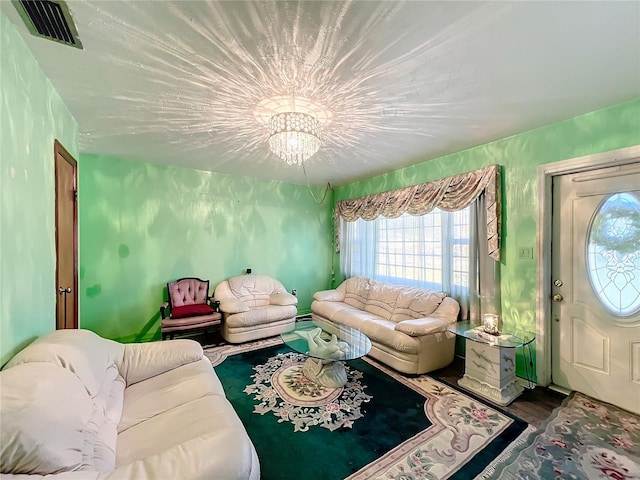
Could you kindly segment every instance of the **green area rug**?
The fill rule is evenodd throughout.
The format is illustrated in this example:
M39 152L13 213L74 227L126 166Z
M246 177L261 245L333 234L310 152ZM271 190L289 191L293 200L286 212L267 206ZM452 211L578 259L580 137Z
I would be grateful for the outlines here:
M505 480L518 479L534 480L559 479L602 479L623 480L640 479L640 417L612 405L600 401L573 391L540 427L537 431L531 433L522 444L490 465L480 477Z
M360 480L377 478L386 480L451 479L470 479L479 474L530 427L526 423L426 375L405 377L367 358L347 362L347 384L338 390L318 386L302 375L301 367L306 357L291 350L275 338L247 344L216 347L205 350L224 386L226 394L242 420L256 448L260 460L262 480Z

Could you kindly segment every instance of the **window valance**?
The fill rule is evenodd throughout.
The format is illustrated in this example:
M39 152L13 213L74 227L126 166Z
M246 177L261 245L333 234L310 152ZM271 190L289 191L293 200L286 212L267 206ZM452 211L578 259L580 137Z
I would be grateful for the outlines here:
M381 215L388 218L396 218L405 213L413 215L424 215L437 207L442 210L453 211L467 207L475 201L481 194L485 192L486 204L487 238L488 254L496 260L500 260L501 204L501 177L499 165L492 165L481 169L395 190L337 202L334 214L335 239L336 251L339 251L339 238L340 218L350 222L355 221L359 218L372 221Z

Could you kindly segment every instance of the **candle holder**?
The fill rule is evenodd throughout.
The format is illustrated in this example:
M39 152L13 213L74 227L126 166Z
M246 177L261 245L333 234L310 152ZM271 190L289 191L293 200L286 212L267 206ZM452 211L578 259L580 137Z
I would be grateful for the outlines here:
M486 333L493 335L499 335L499 319L498 315L494 314L484 314L483 321L483 328Z

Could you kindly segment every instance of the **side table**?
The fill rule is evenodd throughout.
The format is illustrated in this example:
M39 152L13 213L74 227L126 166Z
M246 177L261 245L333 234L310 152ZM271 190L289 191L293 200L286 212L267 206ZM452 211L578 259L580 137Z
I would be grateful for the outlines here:
M516 380L516 367L515 350L519 347L528 347L529 363L525 360L527 379L531 384L531 375L528 364L532 362L530 345L535 339L535 333L514 329L506 329L497 335L486 333L481 325L467 321L452 324L448 327L448 331L466 339L465 368L464 376L457 381L460 386L490 400L498 405L505 406L509 404L522 393L524 389Z

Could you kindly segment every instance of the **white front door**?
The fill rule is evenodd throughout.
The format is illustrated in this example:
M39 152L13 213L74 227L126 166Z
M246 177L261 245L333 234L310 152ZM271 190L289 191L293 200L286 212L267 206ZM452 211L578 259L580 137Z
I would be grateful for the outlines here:
M555 176L553 182L552 286L552 383L567 389L575 390L640 414L640 161L626 165Z

